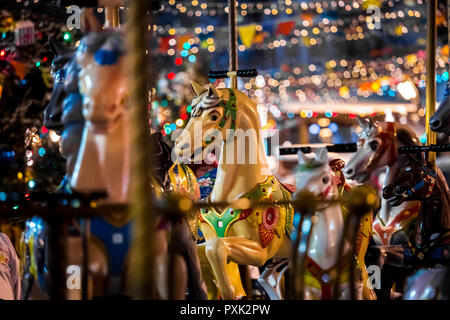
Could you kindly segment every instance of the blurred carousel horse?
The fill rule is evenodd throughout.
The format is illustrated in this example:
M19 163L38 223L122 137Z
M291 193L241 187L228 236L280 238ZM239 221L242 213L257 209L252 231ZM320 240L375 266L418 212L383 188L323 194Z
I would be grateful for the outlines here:
M103 33L91 33L84 37L76 52L64 67L64 85L62 90L53 94L62 96L51 100L55 103L48 105L45 118L55 122L52 127L61 126L62 130L61 149L62 153L67 159L67 176L61 187L61 192L69 192L73 190L85 193L107 189L108 195L106 203L127 203L130 170L129 163L130 142L128 118L129 109L124 105L127 79L126 68L126 58L122 36L114 32ZM89 296L94 297L115 294L127 294L130 261L133 257L131 244L133 220L126 212L110 212L106 216L91 218L91 240L89 244L89 273L90 277ZM172 283L175 287L175 298L184 299L188 288L188 299L204 299L206 295L201 278L198 258L196 252L194 233L190 229L187 222L173 223L160 218L158 229L152 242L157 255L158 267L155 276L158 281L158 293L161 298L168 298L168 292L164 277L167 267L168 250L175 251L175 273ZM149 137L153 146L155 161L152 165L155 179L153 186L156 193L162 196L165 190L184 193L193 197L198 196L198 186L186 183L192 174L187 167L175 166L171 168L170 149L163 141L161 134L154 134ZM36 253L28 255L28 263L25 272L32 279L38 279L41 289L45 289L45 263L46 225L40 220L38 229L35 221L31 221L29 230L25 234L25 249ZM81 265L82 253L79 235L67 238L68 265ZM175 243L168 241L168 232L175 232ZM79 298L80 291L70 294L68 298ZM41 241L36 244L37 236ZM74 226L79 230L78 222ZM42 230L37 235L35 230Z
M372 288L367 286L368 276L364 260L365 253L368 246L371 229L371 213L367 213L363 218L359 227L357 241L354 245L356 250L355 255L355 260L348 258L353 251L348 234L345 240L345 247L339 257L340 243L344 236L344 227L345 221L351 213L347 211L345 207L338 203L321 206L314 216L315 221L311 226L311 232L306 256L305 289L304 299L319 299L326 300L332 298L332 291L337 280L339 284L339 291L337 296L341 299L350 299L350 269L349 260L355 263L361 275L356 282L357 298L375 300L376 297ZM307 190L323 200L339 200L343 193L349 190L349 186L345 184L345 179L340 171L344 165L342 160L336 159L328 162L327 149L320 149L315 158L309 159L300 150L299 155L299 165L295 174L297 190ZM346 259L345 268L339 272L335 272L340 259Z
M232 201L236 201L248 204L248 200L263 201L290 200L290 194L270 172L264 148L260 141L260 123L255 104L246 96L236 89L217 89L211 85L208 90L193 81L191 84L195 94L191 119L175 143L173 151L182 160L199 160L214 148L221 148L216 180L211 193L205 201L210 202L232 202L231 205L220 207L212 206L202 209L199 217L201 230L205 238L205 242L199 245L199 251L203 274L208 288L208 297L212 299L217 297L216 284L223 299L235 299L246 295L242 285L238 265L262 266L266 261L274 257L288 258L290 254L290 242L289 235L292 230L293 209L291 205L277 205L260 208L237 209ZM240 132L251 132L248 153L242 151L241 141L236 137ZM197 131L193 128L198 126L202 129L201 143L197 147ZM236 159L241 156L245 156L244 162ZM228 129L232 129L231 135Z
M20 266L20 261L12 244L6 234L0 232L0 300L17 300L21 298L21 289Z
M438 108L431 118L430 121L430 127L432 131L445 133L445 134L450 136L450 88L447 87L445 96L442 102L440 103Z
M420 200L422 204L417 223L412 236L405 251L405 264L412 265L415 269L425 267L409 278L405 290L405 299L411 300L432 299L446 299L448 292L449 279L447 274L450 263L450 192L442 173L438 168L435 172L432 165L424 160L420 162L412 158L399 172L397 179L383 189L383 196L393 207L405 201Z
M365 183L376 170L386 167L386 176L384 185L390 184L397 178L398 172L408 160L408 156L398 154L397 149L402 146L420 145L419 139L409 127L390 122L376 123L369 119L364 119L357 117L358 122L362 129L358 138L358 151L352 155L343 170L346 179L352 179L359 183ZM405 202L393 208L386 199L382 199L380 208L373 221L372 238L375 244L380 248L389 248L396 246L400 249L406 245L420 210L420 201ZM392 285L395 281L404 279L407 275L405 270L397 268L379 261L383 268L383 279L390 279L386 282L383 282L381 291L377 293L379 299L388 298L390 294Z

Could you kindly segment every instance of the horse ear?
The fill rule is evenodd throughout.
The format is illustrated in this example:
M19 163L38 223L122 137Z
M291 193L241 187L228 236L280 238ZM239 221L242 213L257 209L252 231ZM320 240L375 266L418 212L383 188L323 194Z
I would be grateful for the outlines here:
M377 126L377 125L372 119L368 118L367 120L366 118L367 123L368 123L370 128L376 128Z
M191 87L193 91L197 97L201 95L202 94L208 90L204 88L204 87L195 81L194 80L190 82Z
M211 83L208 91L208 97L211 98L220 98L219 92L216 89Z
M62 44L52 38L48 38L48 43L49 41L50 48L55 56L61 56L70 52L71 50L69 47Z
M298 163L301 164L306 164L309 160L309 159L300 149L297 154L298 156Z
M358 123L360 127L364 129L367 125L367 122L361 117L357 115L356 118Z
M316 154L315 159L320 163L327 163L328 161L328 153L326 148L320 148Z

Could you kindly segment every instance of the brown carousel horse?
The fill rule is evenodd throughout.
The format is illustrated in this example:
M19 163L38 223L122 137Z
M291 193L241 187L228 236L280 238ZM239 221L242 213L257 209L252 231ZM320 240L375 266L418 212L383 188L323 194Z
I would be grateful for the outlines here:
M383 189L383 196L392 206L396 206L406 201L421 201L422 205L415 228L404 254L404 263L413 267L413 269L422 268L409 278L405 288L404 298L408 300L448 299L448 293L449 285L448 281L450 262L450 191L442 173L438 168L434 170L432 165L424 160L420 161L412 159L401 168L395 181Z
M352 155L343 170L346 179L352 179L359 183L365 183L375 171L386 167L386 176L384 185L390 184L396 180L398 172L408 160L409 156L402 154L398 154L397 147L419 145L419 139L409 127L391 122L376 123L369 119L364 119L357 117L358 122L362 129L358 138L358 151ZM420 209L420 201L410 201L402 203L394 207L389 202L382 198L380 208L373 220L372 240L382 251L393 246L397 246L399 250L407 244L411 231ZM382 299L388 297L394 280L405 277L404 271L392 266L382 261L376 262L383 265L383 279L390 280L383 284L380 292L377 292L377 296Z

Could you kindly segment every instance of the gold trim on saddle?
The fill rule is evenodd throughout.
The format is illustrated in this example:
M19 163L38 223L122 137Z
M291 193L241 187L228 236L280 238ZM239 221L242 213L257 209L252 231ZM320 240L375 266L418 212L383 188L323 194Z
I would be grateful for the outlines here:
M280 238L285 232L289 235L293 228L293 209L292 205L273 206L256 208L251 208L243 210L229 207L221 212L212 206L201 210L199 220L210 225L216 233L217 237L226 237L228 231L234 222L245 219L254 227L258 227L262 246L267 247L271 242L275 234ZM246 193L243 198L261 201L291 200L290 194L279 182L274 176L269 176L263 183L259 183L250 191Z

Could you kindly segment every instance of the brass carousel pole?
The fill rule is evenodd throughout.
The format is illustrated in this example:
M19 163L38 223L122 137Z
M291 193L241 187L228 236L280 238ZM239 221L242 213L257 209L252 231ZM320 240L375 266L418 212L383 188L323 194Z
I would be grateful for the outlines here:
M238 68L237 37L237 30L236 7L236 0L228 0L228 8L229 12L228 13L229 35L229 73L231 84L231 89L237 89L237 75L236 73Z
M426 69L427 73L426 78L426 112L425 121L426 125L427 145L436 144L436 133L431 130L429 121L436 109L436 74L435 70L436 62L436 45L437 31L436 18L437 0L428 0L427 7L427 47L426 54L427 52ZM434 164L436 160L436 152L428 152L428 160Z
M105 29L108 28L115 28L119 27L119 7L107 6L105 8Z
M139 299L156 299L154 272L154 259L152 243L152 238L155 228L155 219L153 211L151 183L149 165L152 152L149 140L149 124L147 78L148 63L146 55L147 42L146 29L149 20L148 11L152 2L146 0L131 0L127 24L129 29L127 36L129 49L131 78L130 85L130 95L132 108L131 119L132 130L131 157L131 183L130 202L131 214L134 218L134 259L132 274L132 280L133 296Z

